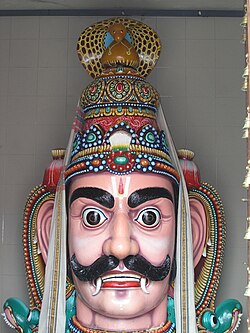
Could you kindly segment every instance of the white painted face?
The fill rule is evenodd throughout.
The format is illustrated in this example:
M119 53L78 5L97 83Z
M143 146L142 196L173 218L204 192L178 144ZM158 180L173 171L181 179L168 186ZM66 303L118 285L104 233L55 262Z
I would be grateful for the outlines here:
M167 294L169 283L169 274L161 281L151 281L135 271L128 270L122 260L129 256L139 255L155 266L161 266L168 255L173 261L175 233L175 213L173 199L173 187L167 177L152 174L148 175L136 173L124 176L118 176L107 173L78 176L74 178L70 186L69 197L69 252L70 258L75 254L77 261L83 266L89 266L103 255L116 257L118 261L118 266L109 271L102 274L98 280L83 282L72 273L77 292L77 318L83 324L90 327L97 327L107 329L134 329L145 328L145 325L158 325L166 320L166 312ZM137 325L132 324L137 317ZM148 319L150 316L150 323L146 323Z

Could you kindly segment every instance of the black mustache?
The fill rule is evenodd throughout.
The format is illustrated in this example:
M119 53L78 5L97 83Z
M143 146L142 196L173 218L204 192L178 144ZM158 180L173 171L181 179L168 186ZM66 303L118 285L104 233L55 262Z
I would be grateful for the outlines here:
M147 278L152 281L160 281L167 277L168 274L170 270L171 264L171 260L168 254L163 264L159 266L155 266L142 256L141 255L131 256L133 255L126 257L123 261L127 269L135 271L143 275Z
M72 270L77 278L82 281L93 281L105 273L115 268L119 265L120 260L114 256L108 256L104 255L99 258L89 266L82 266L78 261L74 253L70 261ZM137 272L141 274L145 277L152 281L160 281L167 277L169 273L171 265L171 260L168 254L163 264L159 266L155 266L142 256L140 255L133 256L131 255L122 260L127 269Z
M74 273L79 280L84 281L93 281L106 272L115 268L119 265L119 259L113 256L102 256L90 265L88 266L82 266L78 261L74 253L70 261L71 267Z

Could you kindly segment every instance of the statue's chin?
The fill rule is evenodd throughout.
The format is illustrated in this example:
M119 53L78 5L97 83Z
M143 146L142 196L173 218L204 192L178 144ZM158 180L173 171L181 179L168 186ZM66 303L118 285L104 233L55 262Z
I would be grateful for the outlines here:
M90 283L82 283L80 295L78 291L76 306L77 320L83 325L89 327L98 327L99 329L110 330L136 330L147 329L153 326L156 327L160 325L166 321L167 295L166 281L161 281L157 282L149 282L147 293L140 287L112 288L101 288L98 294L93 296L93 285Z

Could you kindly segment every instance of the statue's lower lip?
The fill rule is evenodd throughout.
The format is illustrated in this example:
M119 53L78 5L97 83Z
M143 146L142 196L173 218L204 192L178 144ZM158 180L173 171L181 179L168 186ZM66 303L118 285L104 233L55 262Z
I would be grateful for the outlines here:
M135 281L106 281L108 282L103 282L102 287L102 289L118 289L135 288L140 288L140 283Z

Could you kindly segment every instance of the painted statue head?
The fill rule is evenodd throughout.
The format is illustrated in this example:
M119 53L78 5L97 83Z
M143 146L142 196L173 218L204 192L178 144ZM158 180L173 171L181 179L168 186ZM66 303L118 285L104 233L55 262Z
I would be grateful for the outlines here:
M143 79L154 65L159 55L160 43L156 33L144 24L135 21L122 19L101 22L85 30L79 39L78 53L85 67L95 79L82 93L76 126L76 132L70 154L70 161L64 173L68 199L68 251L71 273L76 292L76 312L77 322L72 324L107 330L140 330L165 326L167 319L167 300L172 291L171 283L175 276L175 242L177 229L176 210L178 198L179 175L171 160L168 141L165 132L160 129L157 119L159 96L154 87ZM199 227L199 236L195 237L196 243L196 258L200 259L205 243L205 215L202 205L193 203L195 210L194 219ZM95 49L91 48L90 40L94 43L97 37L103 41ZM147 48L138 45L138 38ZM150 43L145 42L150 37Z
M176 326L173 306L173 297L175 292L175 308L179 328L188 324L191 333L196 329L195 304L197 317L202 315L207 307L213 308L221 268L222 246L218 247L222 238L223 209L214 189L200 183L198 170L192 161L193 155L188 151L182 151L180 166L162 111L159 106L159 96L155 88L144 79L155 65L160 53L160 42L156 33L143 23L124 18L118 18L100 22L84 30L78 41L78 55L85 68L94 79L82 92L63 166L61 152L57 151L55 159L45 174L42 187L33 192L27 204L25 216L27 223L24 231L25 257L31 292L35 306L39 307L43 298L39 332L46 333L49 326L56 333L65 328L64 292L66 283L66 332L117 331L128 331L153 330L157 332L173 332ZM45 278L35 273L42 260L47 264ZM201 265L203 271L194 277L197 285L195 300L193 270ZM36 246L31 240L34 220L37 233ZM66 282L66 256L69 276ZM37 259L32 264L33 250ZM185 181L190 189L188 197ZM58 182L56 195L52 194ZM212 221L207 229L208 219ZM205 284L207 288L203 290L201 286ZM7 310L6 317L11 317Z

